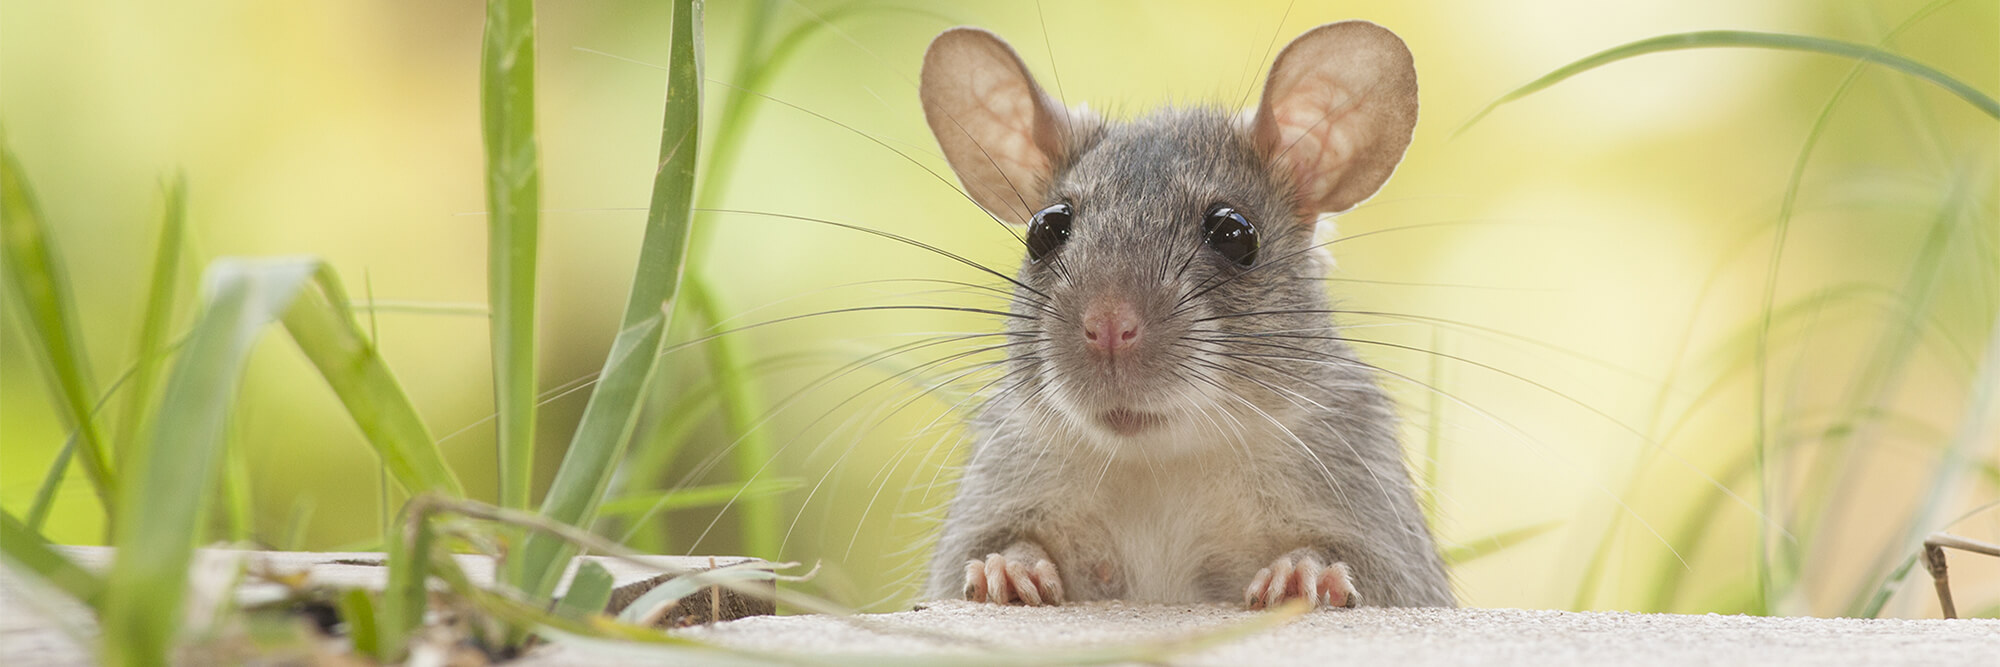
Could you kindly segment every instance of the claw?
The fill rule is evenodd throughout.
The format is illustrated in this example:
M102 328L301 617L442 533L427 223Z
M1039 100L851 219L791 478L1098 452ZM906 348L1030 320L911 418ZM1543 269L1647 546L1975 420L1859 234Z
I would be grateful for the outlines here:
M968 561L965 567L965 574L964 597L968 600L976 602L985 602L988 598L988 588L983 561L975 559Z
M1320 557L1310 549L1300 549L1280 557L1269 566L1259 570L1245 589L1245 606L1252 609L1262 609L1276 606L1292 600L1307 600L1312 606L1353 607L1358 603L1359 594L1353 586L1351 573L1346 563L1323 564Z
M1012 603L1011 585L1007 578L1006 567L1007 563L1004 556L995 553L988 556L985 565L985 571L990 601L1003 605Z
M983 559L969 559L965 568L966 582L963 589L966 599L976 602L991 602L997 604L1020 604L1036 606L1061 604L1064 600L1064 590L1055 566L1037 546L1018 542L1004 553L990 553Z

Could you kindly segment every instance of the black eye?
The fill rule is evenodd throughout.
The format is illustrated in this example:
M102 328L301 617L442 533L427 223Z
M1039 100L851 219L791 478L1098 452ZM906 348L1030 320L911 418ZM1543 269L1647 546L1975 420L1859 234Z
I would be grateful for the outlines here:
M1063 244L1069 237L1071 225L1072 209L1068 204L1055 204L1036 213L1030 222L1026 241L1031 261L1037 262L1044 256Z
M1206 243L1225 258L1238 265L1247 268L1255 263L1259 245L1256 228L1247 218L1231 207L1219 206L1209 212L1203 223Z

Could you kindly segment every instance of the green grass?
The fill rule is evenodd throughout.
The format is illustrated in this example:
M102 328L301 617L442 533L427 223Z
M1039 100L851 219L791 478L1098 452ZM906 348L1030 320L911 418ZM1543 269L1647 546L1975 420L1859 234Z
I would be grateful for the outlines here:
M567 525L590 526L608 489L613 472L633 434L665 337L688 251L695 171L699 152L701 101L701 18L698 5L686 0L678 0L674 6L670 61L659 157L639 260L619 332L542 508L542 516ZM533 598L546 597L576 547L541 533L530 536L522 548L521 569L513 583Z
M133 439L117 441L123 464L115 469L87 464L106 444L95 436L96 408L112 398L103 395L74 412L75 442L86 443L86 467L104 475L97 487L117 492L108 515L118 556L101 586L41 544L36 529L7 516L7 559L43 574L99 610L103 661L116 665L167 664L176 642L189 567L214 498L221 496L240 536L248 516L245 482L237 482L237 493L219 492L230 442L230 417L248 355L268 325L280 323L331 388L396 481L411 491L459 495L463 491L402 389L363 334L337 278L323 263L309 259L216 261L206 274L204 303L193 328L176 345L163 345L174 299L180 240L185 224L185 185L178 179L170 186L153 283L147 290L137 363L117 382L140 407L124 413ZM71 391L89 391L70 299L20 164L7 147L0 147L6 158L7 247L13 302L37 312L38 345L64 404ZM147 367L163 363L171 352L172 371L155 391ZM42 486L46 492L61 475L61 456ZM47 504L39 497L31 514L44 516Z
M760 92L777 73L782 72L808 41L854 19L900 13L936 18L945 23L960 22L925 9L855 2L822 11L794 5L811 16L770 41L776 27L776 0L756 0L749 7L737 45L735 63L724 89L696 201L700 210L717 208L737 173L743 143L765 98ZM764 398L752 356L745 351L740 337L717 335L705 341L709 377L713 378L732 468L738 479L746 482L781 473L773 470L777 453L765 421L772 408ZM779 496L749 495L729 502L740 519L741 554L764 558L780 558L778 551L787 522ZM728 317L730 310L697 264L687 277L681 316L712 324ZM711 216L697 216L690 252L696 258L720 257L710 237L717 223Z
M535 133L535 26L532 0L488 0L481 59L481 126L485 150L488 212L488 280L491 309L490 327L497 429L496 441L501 505L518 509L530 506L533 478L537 380L535 334L540 168Z
M198 525L222 461L228 414L250 351L267 324L279 320L315 273L313 264L221 261L209 271L210 297L167 381L157 418L145 441L132 447L132 477L124 480L119 494L113 544L119 551L108 577L105 603L99 617L102 628L102 659L109 665L168 665L179 627L189 567L201 532Z
M463 488L443 458L442 452L410 400L370 340L366 339L336 276L325 266L313 261L313 288L301 291L298 305L283 313L283 324L304 355L314 364L382 460L390 475L409 493L436 492L454 496L463 495Z
M583 527L620 525L664 545L666 531L649 520L663 510L721 505L738 513L743 553L774 558L787 520L781 498L805 483L779 474L758 376L765 372L732 335L705 336L730 313L698 269L710 246L694 202L714 203L726 189L763 88L808 39L842 21L880 11L924 11L856 3L829 10L778 35L774 0L751 5L733 79L706 152L702 149L702 32L698 2L675 1L659 153L639 259L618 330L557 473L535 513L532 493L537 386L534 318L540 169L534 120L534 14L528 0L491 0L480 69L489 217L489 304L349 301L340 279L316 259L222 260L211 264L191 331L175 330L189 226L185 177L168 179L130 368L105 390L95 386L71 289L26 175L10 148L0 145L6 286L70 435L24 520L0 513L0 554L99 611L106 664L166 664L196 619L179 619L195 547L212 536L217 513L228 537L248 536L252 509L247 460L233 428L243 368L268 325L281 325L382 462L386 477L417 500L382 528L391 563L389 588L378 595L349 590L334 601L348 620L356 653L385 661L406 657L440 581L477 616L475 639L494 650L516 650L529 631L566 641L627 640L669 658L713 657L712 649L600 615L610 580L601 570L587 570L560 601L551 600L557 577L576 552L632 553ZM1702 396L1676 418L1662 388L1647 437L1670 444L1693 413L1730 382L1755 381L1760 403L1782 380L1767 376L1775 350L1809 341L1822 310L1890 300L1884 329L1836 408L1759 414L1759 429L1717 478L1721 487L1764 492L1759 511L1790 523L1759 523L1758 531L1789 530L1797 546L1764 534L1755 546L1756 581L1734 583L1700 604L1716 609L1776 613L1820 554L1808 540L1845 518L1837 491L1883 430L1916 420L1897 414L1893 399L1924 345L1948 337L1935 320L1939 299L1964 285L1968 265L1999 263L1992 248L1958 252L1996 222L1976 203L1992 196L1992 171L1958 167L1954 185L1941 194L1899 284L1826 286L1783 304L1772 287L1810 157L1849 88L1864 69L1880 66L1942 89L1987 116L2000 118L1990 95L1886 49L1890 37L1952 1L1941 0L1912 15L1876 48L1794 35L1716 31L1644 39L1585 58L1505 95L1470 120L1582 72L1636 56L1692 48L1747 47L1827 53L1856 61L1806 134L1774 221L1761 316L1715 347L1703 363L1724 369L1713 378L1690 378ZM470 502L427 425L376 347L372 313L388 311L490 317L499 479L498 506ZM1974 461L2000 381L2000 312L1969 335L1985 361L1966 375L1973 389L1954 430L1920 435L1936 448L1925 495L1902 517L1849 597L1848 612L1873 616L1908 574L1916 539L1940 527L1947 494L1973 479L2000 480L2000 467ZM72 461L83 469L105 509L120 557L103 577L76 567L39 534L62 476ZM966 657L971 664L1088 663L1162 659L1289 620L1273 614L1183 641L1055 653L1002 651ZM719 414L735 480L685 488L652 488L702 420ZM1668 541L1692 554L1721 539L1727 495L1708 492L1678 514ZM1467 541L1444 555L1456 566L1506 550L1559 526L1548 521ZM503 589L474 588L448 555L465 549L506 553ZM706 349L705 380L665 375L662 353L689 330ZM765 570L733 570L662 587L630 616L703 586L785 578ZM1657 611L1684 605L1687 573L1678 556L1662 559L1647 604ZM1422 475L1429 490L1440 485L1445 403L1433 395ZM1575 605L1591 605L1622 515L1614 515L1583 576ZM1771 496L1766 482L1787 461L1809 461L1806 490L1796 498ZM847 614L839 605L781 589L782 600L798 609ZM291 529L302 529L313 506L295 504ZM798 657L737 652L731 658L782 661ZM1632 490L1653 461L1651 452L1634 466ZM1440 363L1429 370L1434 386L1450 379Z
M159 369L163 367L168 329L177 306L178 286L187 222L187 181L184 173L176 173L165 187L165 200L159 235L155 243L155 256L135 350L135 369L113 442L123 445L133 442L150 417Z
M1753 582L1730 588L1731 608L1758 614L1780 613L1780 601L1795 594L1810 560L1827 555L1811 547L1817 534L1849 520L1839 509L1848 502L1860 451L1871 444L1872 426L1894 415L1891 407L1920 342L1941 335L1927 323L1939 291L1970 286L1948 253L1980 226L1993 224L1973 202L1992 195L1993 173L1979 167L1956 166L1956 180L1948 185L1899 286L1881 288L1865 285L1826 287L1784 305L1776 301L1779 271L1809 164L1836 111L1867 65L1881 66L1939 87L1988 117L2000 120L2000 103L1971 85L1885 49L1897 36L1955 0L1940 0L1923 7L1886 33L1880 46L1867 46L1806 36L1732 31L1710 31L1659 36L1613 47L1564 66L1506 94L1480 110L1457 131L1461 134L1499 107L1584 72L1637 56L1686 49L1744 47L1812 52L1853 59L1855 63L1816 116L1795 159L1771 228L1772 248L1765 265L1760 319L1745 326L1721 348L1737 350L1740 360L1723 367L1748 370L1756 400L1756 423L1744 456L1721 477L1724 484L1754 484L1761 516L1753 542ZM1814 320L1831 299L1850 300L1873 293L1887 294L1893 305L1872 353L1858 361L1841 406L1820 424L1789 411L1773 413L1767 399L1779 387L1769 375L1776 348L1772 334L1782 322ZM1943 442L1917 509L1899 520L1898 536L1883 546L1868 569L1870 580L1857 588L1844 613L1865 616L1879 615L1891 591L1906 575L1923 536L1939 528L1938 510L1958 480L1978 475L1979 466L1965 448L1966 429L1982 427L1991 416L1986 397L1994 352L1988 352L1958 434ZM1692 553L1713 534L1726 502L1712 494L1684 509L1670 546ZM1816 450L1801 478L1804 488L1793 496L1773 496L1771 475L1784 474L1774 454L1797 456L1797 432L1819 434ZM1613 515L1583 571L1572 607L1591 607L1623 515ZM1672 609L1687 575L1685 561L1678 555L1661 557L1645 609ZM1701 398L1665 433L1658 432L1676 374L1663 385L1647 435L1664 444L1734 374L1725 372L1700 392ZM1627 488L1636 490L1651 456L1636 461ZM1978 334L1985 339L2000 337L2000 321ZM1799 329L1801 346L1814 331ZM1678 373L1681 357L1676 355L1671 372ZM1988 295L2000 286L1984 285Z
M1571 63L1509 92L1480 110L1464 123L1454 135L1461 134L1500 106L1525 97L1581 73L1620 61L1644 55L1681 50L1716 48L1757 48L1817 53L1841 57L1886 67L1935 84L1963 100L1989 117L2000 120L2000 102L1970 85L1924 64L1876 47L1808 36L1744 31L1718 30L1670 34L1637 41L1608 49Z
M39 533L29 528L10 514L0 513L0 554L4 554L7 563L32 573L62 592L94 608L99 607L104 589L103 578L80 567L52 548Z
M689 250L701 111L700 4L676 2L660 155L640 258L621 327L576 432L538 514L523 514L533 448L529 440L535 407L533 317L536 180L533 116L533 16L527 2L492 2L482 72L490 202L490 306L352 303L332 270L314 259L220 260L210 266L194 328L169 346L187 225L185 180L170 185L132 369L113 388L127 387L116 441L132 460L123 480L107 465L91 465L105 450L93 426L97 408L113 398L90 387L69 296L19 165L7 154L8 268L22 277L14 301L34 310L55 389L74 420L75 446L105 490L115 490L115 564L103 580L74 566L13 515L4 516L6 558L98 608L106 664L168 664L192 619L179 618L192 560L212 511L220 511L229 535L244 536L249 516L248 480L231 420L245 366L268 325L280 324L333 392L396 483L416 498L388 529L390 582L380 595L348 590L330 601L347 617L355 652L383 661L405 658L432 601L429 582L440 579L484 616L472 621L474 640L502 653L518 647L528 629L679 645L688 642L598 617L611 582L601 568L587 570L553 612L515 597L470 586L448 552L525 534L525 542L505 560L509 583L532 600L547 600L558 575L578 549L625 554L624 549L578 529L598 517L616 464L623 460L661 356ZM497 507L453 499L465 492L427 427L374 346L372 313L387 307L427 313L491 315L502 501ZM781 520L769 499L803 485L799 480L746 474L740 482L621 496L609 509L642 518L663 509L739 502L772 551ZM724 346L716 356L717 387L740 437L754 435L763 411L743 375L751 366ZM687 582L686 586L725 585L740 578L771 580L771 571L730 571ZM1157 645L1064 661L1090 662L1169 653ZM446 513L493 523L497 535L433 521ZM782 592L781 597L800 609L849 613L822 600ZM666 415L676 440L704 401L694 401L685 416ZM752 444L736 454L740 461L768 462L769 449ZM697 309L712 324L719 310L706 299ZM788 35L782 55L811 29ZM44 486L51 492L63 466L60 462ZM158 368L171 364L171 373L156 387ZM365 330L355 313L371 312ZM1257 626L1290 618L1272 615Z
M1777 263L1810 159L1822 139L1834 113L1858 79L1868 62L1864 59L1856 62L1820 109L1793 164L1776 221L1774 249L1767 274L1762 324L1754 329L1757 363L1760 369L1768 355L1770 330L1782 317L1795 316L1807 306L1816 311L1821 301L1815 297L1802 298L1781 311L1772 301ZM1614 48L1565 67L1520 90L1526 90L1540 84L1550 85L1584 70L1633 55L1673 49L1701 40L1690 36L1684 40L1657 38ZM1572 608L1588 608L1595 593L1597 582L1610 555L1612 543L1623 515L1614 515L1584 571ZM1886 47L1895 37L1956 0L1938 0L1913 14L1883 36L1879 48ZM1669 574L1658 579L1651 597L1656 602L1669 599L1668 587L1677 586L1684 564L1677 556L1671 564L1663 563ZM1657 427L1664 416L1665 401L1673 382L1672 375L1663 383L1651 417L1650 435L1658 438ZM1761 556L1755 560L1760 582L1757 606L1768 609L1769 581L1766 572L1768 560ZM1760 412L1758 442L1753 445L1754 466L1760 471L1765 468L1762 428L1767 421ZM1636 462L1627 488L1635 488L1639 477L1651 457ZM1706 511L1694 513L1703 521L1714 520L1713 513L1721 508L1720 503L1705 503ZM1726 38L1713 38L1707 46L1736 46L1743 45ZM1480 112L1480 117L1516 94L1512 93ZM1685 344L1677 352L1673 372L1685 351ZM1702 294L1706 298L1714 281L1713 273ZM1823 474L1809 478L1820 482L1827 476ZM1765 377L1761 372L1757 375L1761 385ZM1764 535L1761 543L1769 543L1769 535ZM1762 505L1771 506L1768 497ZM1759 397L1766 393L1759 387ZM1760 483L1760 491L1768 486Z
M0 227L0 253L4 254L5 283L11 299L21 310L33 352L44 369L67 429L77 434L79 458L101 504L110 512L116 496L115 478L104 438L93 416L93 399L97 394L78 327L72 292L30 184L4 133L0 133L0 213L7 223Z

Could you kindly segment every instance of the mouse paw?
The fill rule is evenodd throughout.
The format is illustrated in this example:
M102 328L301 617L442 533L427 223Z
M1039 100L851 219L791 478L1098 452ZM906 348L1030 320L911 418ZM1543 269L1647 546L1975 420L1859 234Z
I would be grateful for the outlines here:
M989 554L984 560L973 559L966 562L965 598L976 602L991 602L997 604L1023 604L1029 606L1054 605L1063 603L1064 591L1057 570L1040 547L1026 543L1017 543L1002 553Z
M1361 597L1353 584L1350 570L1345 563L1323 564L1321 556L1312 549L1302 548L1279 557L1269 566L1257 571L1245 591L1245 605L1253 610L1278 606L1293 600L1307 600L1312 606L1355 607Z

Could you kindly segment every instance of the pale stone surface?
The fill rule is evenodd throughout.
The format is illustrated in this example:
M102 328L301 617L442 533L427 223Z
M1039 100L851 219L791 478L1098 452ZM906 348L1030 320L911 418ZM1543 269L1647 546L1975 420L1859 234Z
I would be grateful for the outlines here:
M1241 667L1249 665L1773 665L2000 665L2000 619L1884 620L1573 612L1502 609L1362 609L1313 611L1288 625L1171 659L1172 664ZM976 653L980 645L1006 651L1053 651L1181 640L1252 618L1253 613L1226 606L1173 606L1091 603L1051 608L1002 607L962 602L942 602L921 611L863 616L862 625L823 616L757 617L682 631L684 635L736 647L828 658L844 654L909 656ZM555 652L546 664L588 664L585 650ZM955 641L934 638L939 634L962 638Z
M2000 665L2000 620L1876 620L1565 612L1503 609L1362 609L1313 611L1287 625L1170 657L1171 664L1220 666L1360 664L1679 665ZM1093 602L1052 608L1003 607L946 601L918 611L839 618L820 616L757 617L679 631L684 635L781 659L790 655L818 662L868 663L892 655L907 663L955 655L957 662L1030 664L1075 657L1077 651L1182 641L1263 617L1228 606L1171 606ZM0 576L0 664L91 665L87 642L90 620L77 606L12 574ZM666 657L655 650L567 644L544 647L517 664L534 667L660 663L663 657L694 663L743 662L728 654L684 652ZM323 563L338 558L380 558L373 554L289 554L311 563L316 577L374 576ZM652 574L612 569L620 584Z

